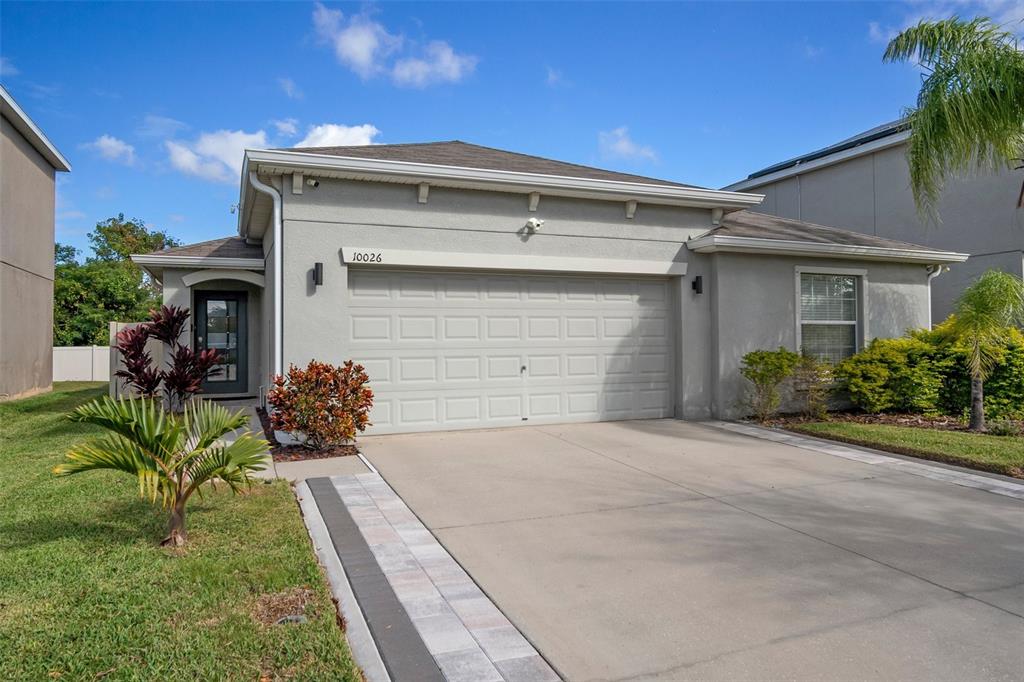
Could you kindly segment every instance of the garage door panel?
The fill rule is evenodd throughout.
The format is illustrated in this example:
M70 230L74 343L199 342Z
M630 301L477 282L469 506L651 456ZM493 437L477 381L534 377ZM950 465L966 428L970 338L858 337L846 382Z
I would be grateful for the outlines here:
M518 275L491 275L362 270L349 270L350 285L343 312L349 319L348 354L367 368L376 397L372 433L672 416L671 376L673 363L667 280L653 279Z

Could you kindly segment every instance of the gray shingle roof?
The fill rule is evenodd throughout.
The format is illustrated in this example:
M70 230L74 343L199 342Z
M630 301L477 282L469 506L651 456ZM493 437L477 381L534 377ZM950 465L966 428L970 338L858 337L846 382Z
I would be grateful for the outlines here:
M935 251L931 247L854 232L807 222L783 218L747 210L727 214L722 220L720 226L710 231L708 235L716 235L852 246L930 251Z
M337 156L398 161L479 169L509 171L567 177L650 184L677 187L697 187L675 182L570 163L453 140L440 142L355 146L292 148L285 150Z
M172 248L154 252L146 255L159 256L182 256L224 258L251 258L263 260L264 256L262 246L247 243L245 239L238 237L226 237Z

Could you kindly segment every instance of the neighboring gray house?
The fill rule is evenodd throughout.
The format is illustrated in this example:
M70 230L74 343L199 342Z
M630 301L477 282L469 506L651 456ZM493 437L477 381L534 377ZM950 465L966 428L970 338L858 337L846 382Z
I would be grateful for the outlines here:
M998 269L1024 276L1024 210L1017 207L1023 176L1022 171L981 174L947 182L938 207L941 223L935 224L919 219L911 192L906 152L909 133L905 125L895 122L877 127L833 145L762 169L724 189L765 194L764 202L754 210L788 218L839 226L853 231L926 245L936 249L970 253L970 259L934 281L932 305L934 322L942 321L951 311L957 297L966 285L989 269Z
M52 354L55 205L55 173L71 170L68 162L19 106L4 88L0 85L0 401L50 390L52 383Z
M372 433L677 416L692 419L735 416L744 387L738 371L742 354L758 348L798 347L837 360L876 338L927 324L929 273L942 264L963 261L960 254L752 213L761 196L701 188L455 142L245 152L237 236L132 258L163 283L164 301L194 308L193 343L229 352L228 372L206 386L223 395L262 395L274 374L313 359L339 364L350 357L366 366L376 398Z

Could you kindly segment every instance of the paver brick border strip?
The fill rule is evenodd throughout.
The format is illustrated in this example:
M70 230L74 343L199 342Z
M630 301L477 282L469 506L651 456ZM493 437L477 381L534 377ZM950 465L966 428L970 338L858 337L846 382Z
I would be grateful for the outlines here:
M306 483L317 506L338 556L341 560L350 584L378 648L389 675L395 680L414 680L426 682L445 682L443 675L381 569L367 543L330 479L322 477L307 479Z
M1024 500L1024 485L989 475L976 474L900 458L867 448L845 446L838 442L814 438L743 423L718 421L702 422L712 427L766 440L856 461L867 464L885 466L897 471L957 485L981 490L998 495Z
M316 555L327 576L330 589L345 622L345 635L354 659L361 669L366 682L392 682L346 575L341 561L336 552L319 510L305 481L300 481L295 487L296 496Z

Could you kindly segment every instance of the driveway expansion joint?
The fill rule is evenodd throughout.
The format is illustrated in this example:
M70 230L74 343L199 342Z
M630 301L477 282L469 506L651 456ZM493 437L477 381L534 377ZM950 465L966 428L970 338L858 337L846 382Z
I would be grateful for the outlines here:
M994 483L993 489L981 488L987 491L1024 499L1024 485L1016 486L1021 489L1019 495L1013 491L1005 492L1005 487L1016 485L992 479L933 467L866 451L840 446L834 448L829 444L786 434L776 434L771 430L744 424L725 422L705 422L710 426L758 438L779 442L869 464L890 465L894 464L905 465L919 469L932 469L951 476L933 476L926 472L915 474L969 487L981 487L975 479ZM1023 618L1020 614L977 597L968 592L949 587L894 565L781 522L732 503L729 499L754 494L770 494L772 490L719 496L711 496L638 467L621 461L607 454L579 444L559 435L540 429L545 434L604 458L694 493L702 498L694 501L713 501L740 512L851 554L966 599L971 600L1017 618ZM832 481L821 485L837 484L845 481ZM962 476L966 482L960 483L956 476ZM912 469L906 473L916 473ZM897 470L905 471L902 466ZM805 443L795 441L810 441Z
M702 423L711 427L820 453L882 467L891 471L927 478L1017 499L1024 500L1024 484L984 475L938 466L922 461L900 458L881 451L849 446L838 442L817 439L749 424L734 422L710 421Z

